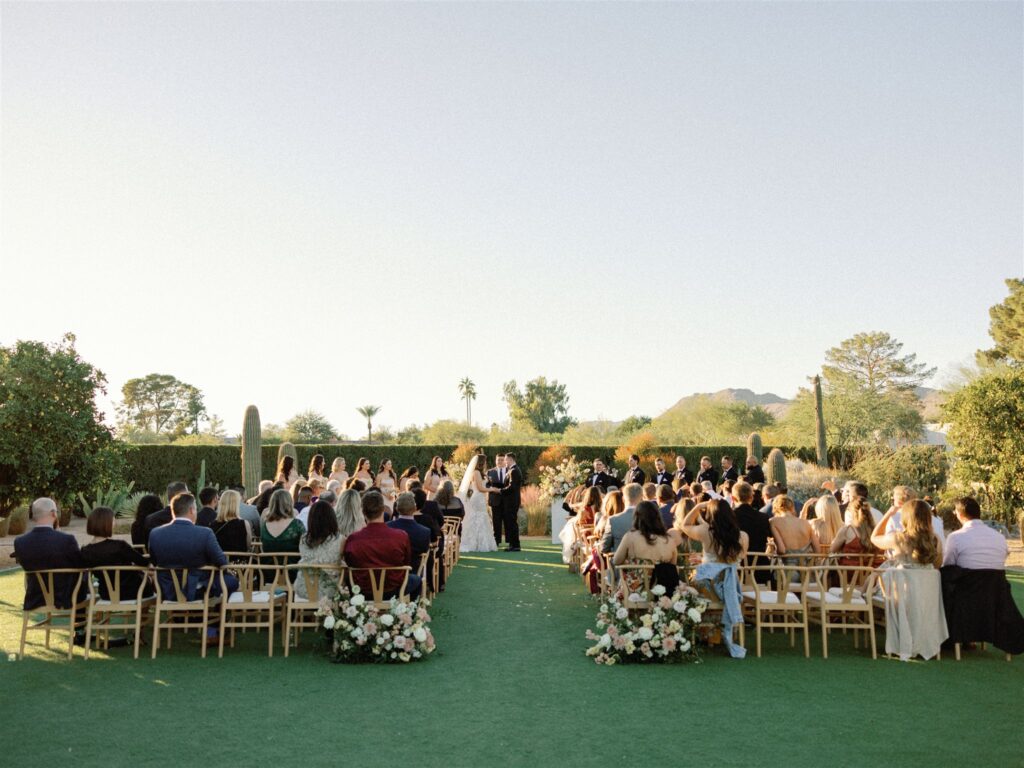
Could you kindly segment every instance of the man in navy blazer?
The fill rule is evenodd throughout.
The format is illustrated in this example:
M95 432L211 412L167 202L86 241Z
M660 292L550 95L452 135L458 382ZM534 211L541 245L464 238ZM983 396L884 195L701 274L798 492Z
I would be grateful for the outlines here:
M221 592L219 579L210 580L210 572L198 570L205 566L226 566L227 559L211 529L196 525L196 498L188 493L180 493L171 500L170 505L174 520L153 530L149 538L149 550L152 563L159 568L190 569L185 587L185 599L192 600L200 598L208 587L211 598L218 596ZM174 585L169 573L161 572L158 576L158 584L165 599L175 599ZM225 575L229 593L237 590L238 582L234 575Z
M402 492L397 498L395 504L395 511L396 517L386 524L390 528L405 531L409 538L411 546L411 560L409 564L415 574L419 566L421 556L429 551L432 538L432 533L431 529L415 521L416 507L416 501L414 495L408 492Z
M30 516L33 521L33 528L28 532L16 538L14 542L14 557L26 572L44 570L82 567L78 543L74 536L56 530L58 510L55 500L43 497L34 501L30 508ZM55 603L58 608L69 608L75 596L72 593L78 580L73 574L56 576L54 580ZM44 601L37 578L26 573L26 588L23 608L28 611L42 606ZM83 577L77 596L78 601L84 599L87 593L86 581Z

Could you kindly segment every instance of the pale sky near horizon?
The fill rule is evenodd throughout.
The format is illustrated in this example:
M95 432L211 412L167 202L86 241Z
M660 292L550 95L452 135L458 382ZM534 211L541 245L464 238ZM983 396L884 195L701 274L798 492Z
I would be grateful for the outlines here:
M378 422L394 428L464 415L456 384L465 375L478 385L473 420L484 426L507 419L500 384L545 375L567 384L577 419L656 415L686 394L737 386L789 397L820 367L825 350L859 330L886 330L942 373L988 344L988 308L1005 297L1004 278L1024 276L1024 16L1021 3L870 3L656 4L2 3L0 22L0 345L22 338L52 341L72 330L83 356L106 373L114 396L127 378L161 371L197 385L234 434L250 401L270 423L314 407L352 438L365 429L356 405L381 404Z

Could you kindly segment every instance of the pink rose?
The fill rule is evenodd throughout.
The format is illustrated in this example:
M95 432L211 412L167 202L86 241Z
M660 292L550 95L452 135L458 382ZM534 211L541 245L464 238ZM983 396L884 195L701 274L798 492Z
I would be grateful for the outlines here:
M372 622L367 622L363 628L367 636L372 636L377 632L377 628L376 624Z
M674 637L668 636L663 641L663 647L665 651L669 653L673 652L676 648L676 642Z

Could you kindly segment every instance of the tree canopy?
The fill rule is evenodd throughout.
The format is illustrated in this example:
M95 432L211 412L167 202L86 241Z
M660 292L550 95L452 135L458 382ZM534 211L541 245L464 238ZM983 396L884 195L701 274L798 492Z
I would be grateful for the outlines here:
M527 382L521 391L515 380L506 382L503 389L513 427L518 428L528 427L543 433L561 433L577 422L568 415L569 399L565 386L554 380L550 382L542 376Z
M851 379L863 388L875 393L904 394L912 391L934 375L937 370L917 361L916 354L902 354L903 344L885 332L861 332L827 351L823 373L826 379L837 385L842 379Z
M336 432L325 416L313 410L306 410L297 414L286 422L284 430L284 439L289 442L303 444L311 444L324 443L336 439Z
M172 375L152 373L144 377L128 379L122 387L122 404L117 408L122 426L129 434L133 431L149 432L155 435L182 436L190 431L197 435L200 431L200 422L206 418L206 411L201 391L194 386L179 380Z
M980 366L987 367L994 363L1004 363L1015 366L1024 363L1024 279L1009 279L1005 281L1010 293L1004 301L990 308L990 327L989 332L995 342L993 349L979 351L976 356Z

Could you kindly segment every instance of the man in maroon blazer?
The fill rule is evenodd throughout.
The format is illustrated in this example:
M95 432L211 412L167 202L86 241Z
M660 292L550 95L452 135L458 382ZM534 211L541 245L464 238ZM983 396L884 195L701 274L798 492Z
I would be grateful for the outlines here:
M362 497L362 510L367 523L364 528L351 534L346 540L343 555L346 564L352 568L373 568L409 566L412 556L410 539L405 531L388 527L384 521L385 504L382 495L376 491L369 491ZM385 598L396 596L402 584L403 576L399 571L388 572L385 587ZM419 597L422 580L414 573L409 573L406 592L412 600ZM364 573L354 573L354 581L368 598L372 595L369 575Z

